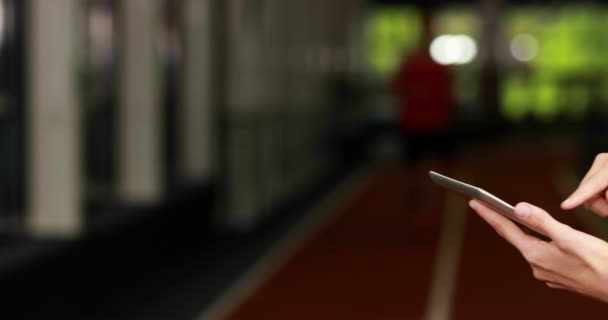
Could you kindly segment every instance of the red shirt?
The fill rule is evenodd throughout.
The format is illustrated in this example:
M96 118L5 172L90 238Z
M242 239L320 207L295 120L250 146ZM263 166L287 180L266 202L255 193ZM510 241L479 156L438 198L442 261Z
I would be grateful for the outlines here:
M391 84L392 91L400 103L399 120L399 125L405 131L417 133L431 133L441 131L446 128L450 119L452 106L451 79L448 68L437 63L425 52L417 52L408 58L400 67Z

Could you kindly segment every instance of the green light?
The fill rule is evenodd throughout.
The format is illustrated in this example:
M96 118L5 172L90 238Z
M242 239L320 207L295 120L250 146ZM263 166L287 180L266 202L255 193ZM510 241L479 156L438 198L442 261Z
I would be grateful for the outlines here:
M537 118L543 121L549 121L554 119L558 115L559 92L556 85L545 80L537 86L537 102L535 106L533 106L533 112Z
M368 55L369 63L373 71L381 75L387 75L393 72L402 59L403 55L417 46L419 39L419 28L420 18L418 13L414 8L394 6L396 7L382 7L375 9L367 21L365 28L366 37L368 46Z
M588 88L582 85L578 85L573 87L569 91L569 97L568 114L574 118L579 119L583 118L588 109L589 104L590 100L590 94Z
M435 34L465 34L474 37L478 37L480 32L479 28L480 24L478 13L474 10L468 7L455 7L442 10L435 16L436 23L434 29Z
M520 77L512 77L514 76L506 78L503 82L503 91L501 107L501 114L507 119L512 122L521 122L528 112L528 106L530 99L529 87L524 79Z
M507 72L506 76L511 77L524 72L533 74L536 89L534 94L528 97L527 109L541 119L547 121L554 119L561 112L574 119L580 119L588 112L592 97L591 83L598 80L590 80L598 76L604 78L608 71L608 44L605 40L604 30L608 29L608 12L604 6L585 4L576 4L562 7L557 10L530 6L511 11L505 21L505 30L509 39L518 34L525 33L530 34L538 40L539 46L538 56L530 62L527 71L516 70ZM511 86L503 86L503 103L509 103L509 97L518 96L517 92L509 92L520 90ZM608 104L608 96L600 92L598 96ZM513 107L505 106L507 110Z

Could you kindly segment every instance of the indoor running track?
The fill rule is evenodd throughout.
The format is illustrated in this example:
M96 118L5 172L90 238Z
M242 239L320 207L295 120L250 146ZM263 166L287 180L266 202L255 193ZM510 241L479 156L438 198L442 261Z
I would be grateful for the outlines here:
M235 320L272 319L376 319L381 320L438 319L532 319L586 319L603 318L608 312L608 306L567 292L550 289L533 278L529 267L515 250L499 237L468 208L465 200L451 196L430 184L416 186L420 191L416 204L408 203L406 196L411 188L412 169L385 168L370 170L344 187L352 190L339 197L330 212L320 213L331 218L321 219L303 228L306 236L292 237L246 277L228 294L201 318L223 318ZM564 150L543 144L514 143L476 150L456 157L450 164L449 174L476 184L512 203L527 201L541 206L565 222L580 228L573 213L559 213L558 206L564 195L557 193L556 177L572 167L573 157Z

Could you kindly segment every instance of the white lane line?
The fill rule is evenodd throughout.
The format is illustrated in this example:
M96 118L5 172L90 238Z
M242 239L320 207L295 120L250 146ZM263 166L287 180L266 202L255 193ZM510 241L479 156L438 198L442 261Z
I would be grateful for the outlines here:
M467 213L467 207L465 200L448 192L446 202L446 209L443 216L442 227L433 266L434 267L430 293L427 302L425 313L425 320L447 320L451 318L451 314L453 299L455 292L457 277L466 225Z
M318 205L312 211L308 216L279 241L242 276L233 283L222 295L197 317L198 320L209 320L224 319L259 288L268 279L296 252L334 219L340 211L340 207L347 203L366 186L369 179L371 169L363 168L352 174Z

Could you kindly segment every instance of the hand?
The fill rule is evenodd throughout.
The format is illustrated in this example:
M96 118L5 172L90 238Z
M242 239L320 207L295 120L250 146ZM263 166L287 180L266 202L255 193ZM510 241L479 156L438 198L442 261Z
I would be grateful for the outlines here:
M505 217L473 199L469 204L480 216L494 228L497 233L517 248L530 265L535 278L546 283L549 287L571 291L583 295L592 297L608 303L608 244L602 240L574 229L553 219L548 213L541 209L526 203L521 203L516 206L515 211L516 215L531 226L544 233L551 238L552 242L547 242L525 233L514 223Z
M562 209L567 210L573 209L583 204L589 209L601 216L608 216L608 153L602 153L597 155L592 166L572 195L561 204Z

